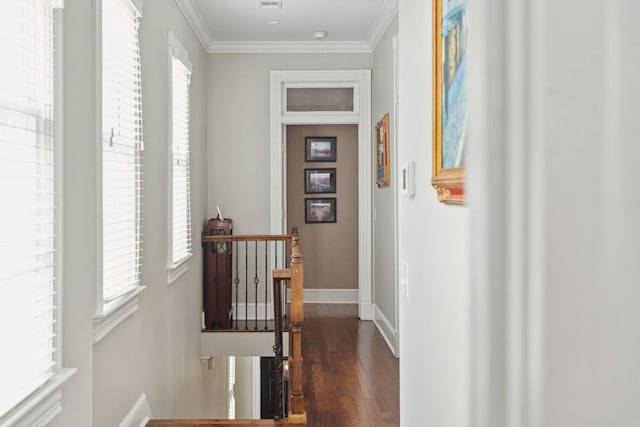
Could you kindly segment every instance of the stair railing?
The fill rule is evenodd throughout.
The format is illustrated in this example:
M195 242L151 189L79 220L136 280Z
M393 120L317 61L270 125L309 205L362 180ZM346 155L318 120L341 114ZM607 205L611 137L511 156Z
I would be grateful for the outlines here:
M303 363L302 354L302 335L304 320L303 294L304 290L304 270L298 229L294 226L290 235L208 235L203 233L201 239L204 250L218 251L231 254L226 267L231 274L233 297L231 301L224 302L224 311L230 303L233 317L228 329L268 329L268 321L273 318L275 335L273 348L280 372L279 389L278 395L282 395L284 388L282 379L285 375L283 351L283 330L288 326L289 333L288 386L288 424L306 424L306 413L304 407L304 394L302 388ZM273 285L273 317L267 314L267 272L271 266ZM286 282L290 283L290 303L287 311L282 303L288 301ZM277 414L284 414L283 399L279 399ZM228 285L215 281L215 287ZM259 313L258 306L264 307L264 313ZM290 253L290 263L286 258ZM244 316L238 317L241 312Z

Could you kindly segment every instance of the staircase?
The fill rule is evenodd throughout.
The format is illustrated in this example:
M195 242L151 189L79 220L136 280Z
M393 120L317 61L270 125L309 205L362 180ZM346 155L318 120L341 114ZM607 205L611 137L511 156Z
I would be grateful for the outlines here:
M227 323L225 318L208 328L206 320L201 335L201 357L212 357L220 355L219 351L229 351L226 355L243 356L275 356L279 372L276 395L282 396L279 400L275 420L150 420L146 427L196 426L204 427L280 425L306 425L307 421L302 388L302 335L304 319L303 299L304 273L298 230L294 227L290 235L275 236L271 235L238 236L202 234L202 243L205 251L225 253L225 265L231 268L231 278L225 281L232 294L235 284L235 296L224 305L230 304L231 317ZM288 396L283 396L285 348L288 348ZM271 262L272 302L268 302L268 290L265 279ZM245 355L232 345L233 341L250 346L255 344L259 347L248 348ZM284 266L279 266L278 254L281 250L286 254L290 254L290 262L284 261L285 255L280 255L280 262ZM253 271L249 266L250 247L255 247L251 261ZM263 286L259 289L260 281L259 270L263 271ZM287 282L290 286L290 303L287 304ZM244 268L239 256L244 245ZM250 302L249 283L253 286L252 292L254 299ZM288 414L284 412L284 399L288 402ZM244 296L239 286L244 278ZM263 256L259 256L259 247L264 247ZM259 303L259 294L264 294L264 301ZM249 320L250 311L255 315ZM278 246L278 242L283 242L282 248ZM272 306L272 317L268 312ZM283 334L286 327L288 335ZM219 327L223 322L225 327Z

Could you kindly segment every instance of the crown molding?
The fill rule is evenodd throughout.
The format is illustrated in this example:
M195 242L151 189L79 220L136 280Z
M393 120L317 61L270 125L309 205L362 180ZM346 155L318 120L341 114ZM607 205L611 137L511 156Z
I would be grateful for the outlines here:
M201 17L201 13L197 6L193 0L175 0L182 13L192 28L204 49L208 51L208 46L214 43L212 35L208 29L207 25L204 22Z
M385 32L397 14L399 9L399 0L387 0L380 11L369 32L367 39L368 44L373 52L375 49L382 38Z
M231 42L225 41L215 41L211 32L203 20L201 12L193 0L175 0L178 6L193 30L205 50L209 53L372 53L397 13L399 0L386 0L367 36L367 41L343 42L321 41L298 42L258 41L235 41Z
M367 42L332 42L326 41L304 42L263 42L251 41L249 42L214 42L206 47L207 52L212 53L370 53L373 51Z

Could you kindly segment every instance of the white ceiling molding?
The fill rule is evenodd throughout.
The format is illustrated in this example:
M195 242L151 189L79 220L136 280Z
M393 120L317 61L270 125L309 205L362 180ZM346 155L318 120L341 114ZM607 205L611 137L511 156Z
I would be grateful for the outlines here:
M397 13L399 0L386 0L368 33L366 41L279 41L215 41L211 28L206 24L201 11L194 0L175 0L178 6L196 34L204 49L209 53L372 53Z
M372 50L367 42L340 42L316 41L314 42L214 42L204 48L210 53L371 53Z
M386 0L386 1L379 13L370 30L367 39L368 44L370 47L371 51L374 51L389 26L398 12L399 8L399 0Z
M205 50L209 51L208 47L214 43L212 35L207 26L202 20L200 11L193 0L176 0L176 3L191 26L202 45Z

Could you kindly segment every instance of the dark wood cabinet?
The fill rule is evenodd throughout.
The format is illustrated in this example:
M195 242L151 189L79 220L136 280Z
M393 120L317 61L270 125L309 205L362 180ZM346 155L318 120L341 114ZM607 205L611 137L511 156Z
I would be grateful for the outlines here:
M232 320L232 242L210 242L205 244L203 249L204 263L203 294L203 308L205 320L206 329L225 328L230 328ZM216 236L232 234L233 223L231 219L220 220L216 219L209 219L203 234Z

